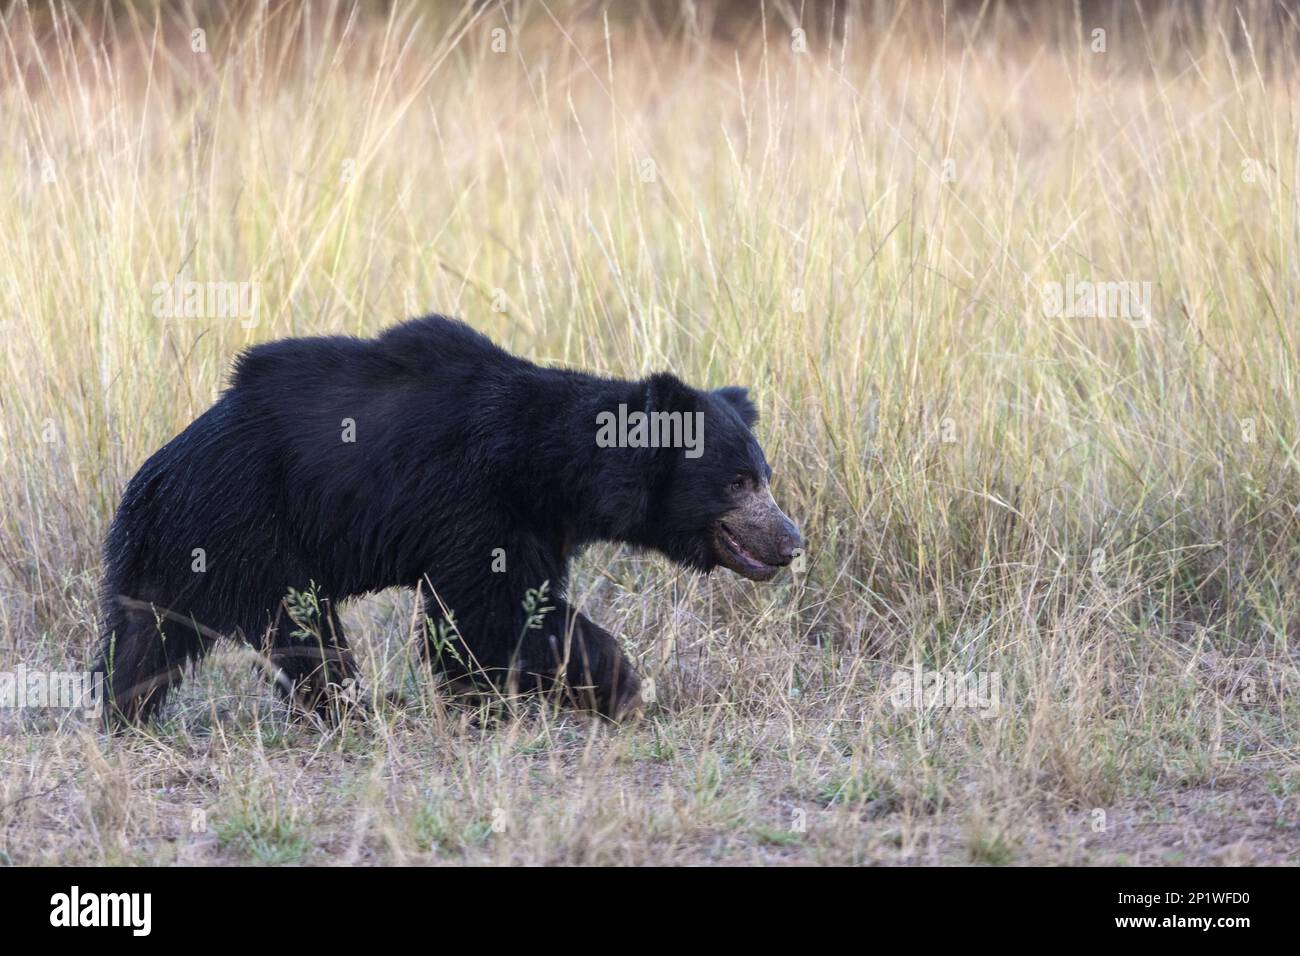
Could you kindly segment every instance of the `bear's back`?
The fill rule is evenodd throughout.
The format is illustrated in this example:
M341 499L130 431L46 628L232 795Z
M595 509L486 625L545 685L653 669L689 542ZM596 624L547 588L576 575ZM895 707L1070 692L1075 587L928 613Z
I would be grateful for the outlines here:
M450 366L465 366L498 371L528 364L498 347L485 336L459 321L438 315L429 315L394 326L372 339L343 336L326 336L283 339L251 347L237 358L231 379L232 388L250 390L269 382L278 387L304 373L323 381L351 378L389 380L394 376L427 374Z

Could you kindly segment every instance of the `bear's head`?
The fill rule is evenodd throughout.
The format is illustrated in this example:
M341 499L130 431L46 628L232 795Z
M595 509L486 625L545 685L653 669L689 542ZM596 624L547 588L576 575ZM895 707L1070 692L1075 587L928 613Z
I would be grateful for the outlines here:
M754 581L767 581L782 567L789 565L803 543L797 527L777 506L769 487L772 471L753 433L758 414L745 389L733 386L711 391L693 389L668 374L657 374L644 383L645 411L660 416L660 428L680 428L679 441L657 450L653 473L656 486L644 542L680 564L707 572L720 565Z

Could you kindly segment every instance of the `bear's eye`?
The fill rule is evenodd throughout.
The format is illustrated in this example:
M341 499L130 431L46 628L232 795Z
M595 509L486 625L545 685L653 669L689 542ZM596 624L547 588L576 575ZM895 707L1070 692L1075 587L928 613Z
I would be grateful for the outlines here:
M747 480L744 475L737 475L732 481L729 486L730 490L734 492L738 492L743 490L746 484Z

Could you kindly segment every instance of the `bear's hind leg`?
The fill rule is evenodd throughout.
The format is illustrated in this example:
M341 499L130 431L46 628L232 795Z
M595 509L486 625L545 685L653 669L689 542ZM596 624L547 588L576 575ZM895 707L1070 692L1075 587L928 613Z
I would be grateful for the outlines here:
M112 595L107 602L100 654L91 671L104 674L107 693L105 721L108 726L139 723L151 719L163 705L170 690L181 682L185 667L200 660L218 636L195 622L186 620L179 615L149 603Z

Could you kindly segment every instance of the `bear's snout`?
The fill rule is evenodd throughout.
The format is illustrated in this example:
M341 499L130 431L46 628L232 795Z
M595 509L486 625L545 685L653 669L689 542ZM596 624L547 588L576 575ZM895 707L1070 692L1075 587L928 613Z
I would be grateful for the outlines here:
M722 516L717 525L715 539L718 563L751 580L766 581L774 577L780 567L789 565L804 543L797 526L783 513L765 484L754 489L734 508Z
M779 536L777 551L783 565L790 564L796 552L802 549L803 540L798 529L790 518L779 512L784 523Z

